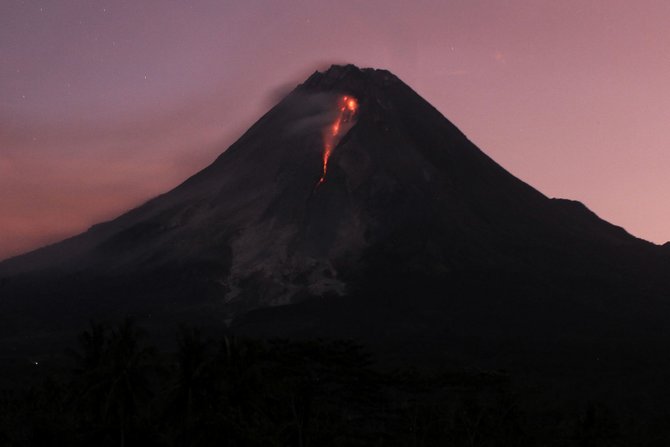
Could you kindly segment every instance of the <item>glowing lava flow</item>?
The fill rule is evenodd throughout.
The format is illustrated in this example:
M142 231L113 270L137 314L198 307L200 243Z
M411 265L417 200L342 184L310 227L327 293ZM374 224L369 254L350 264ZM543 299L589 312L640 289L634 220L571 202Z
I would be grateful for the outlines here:
M326 129L324 135L323 171L321 177L315 186L315 188L325 182L328 166L328 162L334 148L341 135L342 126L347 123L351 122L358 108L358 102L354 97L348 96L342 96L338 102L338 114L336 118Z

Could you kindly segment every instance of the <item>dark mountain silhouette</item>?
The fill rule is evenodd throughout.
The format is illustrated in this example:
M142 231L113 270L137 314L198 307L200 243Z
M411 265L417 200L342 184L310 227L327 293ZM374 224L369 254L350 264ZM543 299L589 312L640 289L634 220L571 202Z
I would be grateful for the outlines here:
M495 340L524 338L548 341L664 336L668 316L668 250L631 236L626 231L599 218L579 202L549 198L516 178L484 154L438 111L390 72L346 65L317 72L276 105L208 167L169 192L113 220L94 226L79 236L0 263L0 324L4 348L16 349L78 331L88 318L113 318L132 313L158 328L188 321L250 334L273 335L358 337L379 342L418 340L423 347L471 336ZM358 106L336 135L323 184L324 133L337 120L342 96L354 97Z

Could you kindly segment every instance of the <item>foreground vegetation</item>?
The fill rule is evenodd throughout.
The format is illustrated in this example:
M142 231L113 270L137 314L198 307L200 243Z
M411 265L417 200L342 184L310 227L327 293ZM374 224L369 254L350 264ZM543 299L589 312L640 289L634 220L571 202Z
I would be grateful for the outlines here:
M0 396L0 445L15 446L210 446L529 446L597 446L664 445L664 422L634 420L602 403L576 400L570 406L539 404L533 392L519 386L506 374L499 372L419 372L409 369L378 368L360 346L347 341L299 341L242 339L226 336L217 341L205 338L197 329L185 328L179 332L176 353L164 354L149 346L145 334L130 319L114 328L95 324L79 336L77 348L68 352L70 366L64 370L44 371L39 381L18 389L3 390Z

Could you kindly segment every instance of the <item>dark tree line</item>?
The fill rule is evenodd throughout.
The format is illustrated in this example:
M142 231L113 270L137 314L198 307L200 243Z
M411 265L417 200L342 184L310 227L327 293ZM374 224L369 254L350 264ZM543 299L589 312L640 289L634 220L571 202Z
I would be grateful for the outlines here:
M622 427L619 416L602 404L588 403L573 411L534 407L532 396L523 396L507 374L482 372L421 373L411 368L391 371L376 367L371 356L355 343L344 341L253 340L225 336L218 340L209 339L193 328L182 328L177 336L177 351L171 355L159 352L148 344L146 334L129 319L116 327L94 324L78 338L78 347L68 352L72 366L64 373L45 374L42 383L0 393L0 445L15 446L332 446L594 446L655 445L660 436Z

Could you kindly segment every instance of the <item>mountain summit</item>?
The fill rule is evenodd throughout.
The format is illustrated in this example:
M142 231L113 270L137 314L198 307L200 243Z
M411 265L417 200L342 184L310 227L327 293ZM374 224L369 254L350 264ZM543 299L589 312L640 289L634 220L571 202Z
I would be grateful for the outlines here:
M376 333L441 334L448 326L450 331L473 326L495 334L543 331L552 334L607 326L607 321L639 313L629 298L641 284L649 301L669 290L662 273L668 266L666 252L602 220L577 201L550 199L510 174L471 143L451 122L391 72L345 65L314 73L254 124L244 135L207 167L176 188L111 221L97 225L77 237L0 263L3 323L16 332L20 314L62 329L96 315L129 314L150 317L156 323L200 319L246 331L339 335L359 331L359 322L373 320ZM602 317L593 325L594 314Z

